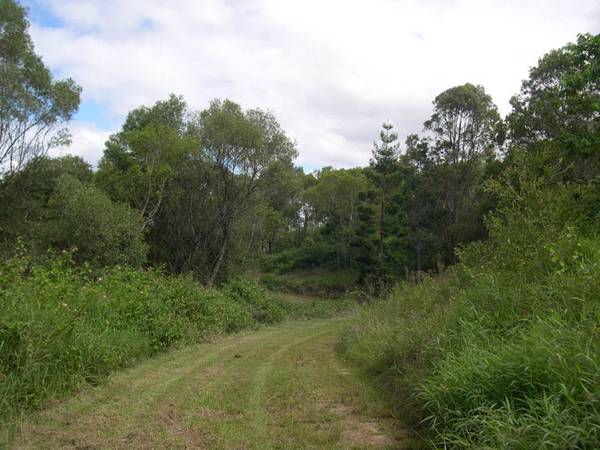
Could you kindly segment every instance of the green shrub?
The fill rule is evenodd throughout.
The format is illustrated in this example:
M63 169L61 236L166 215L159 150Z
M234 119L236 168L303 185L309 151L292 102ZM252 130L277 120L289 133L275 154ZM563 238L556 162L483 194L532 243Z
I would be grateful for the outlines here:
M89 262L97 266L107 266L117 264L140 266L145 262L148 247L144 240L141 214L124 204L113 203L108 196L93 186L85 185L71 175L63 175L58 180L56 188L49 200L51 218L47 233L48 247L63 249L77 248L76 259L81 262Z
M354 289L357 283L357 273L353 271L339 271L313 270L311 271L298 271L282 274L268 273L261 276L260 280L261 284L269 290L324 297L339 297Z
M224 292L227 297L232 299L250 311L254 320L261 323L275 323L281 321L287 316L288 312L282 303L272 301L266 294L263 288L254 282L242 278L238 278L229 282L224 288Z
M155 270L141 271L122 266L99 270L73 264L69 252L43 266L33 264L28 257L17 257L0 263L0 421L18 412L37 407L49 398L62 396L84 383L95 383L114 370L177 345L196 342L210 335L233 332L262 323L272 323L284 318L286 311L282 304L271 302L260 287L242 280L233 281L223 290L201 288L191 277L166 276Z
M289 272L327 268L333 271L340 266L336 263L337 246L321 236L308 236L298 247L290 248L276 253L261 255L259 262L259 266L262 271L284 274Z
M490 241L471 245L460 252L461 262L446 280L427 280L419 285L403 284L385 300L377 302L361 312L344 333L342 348L346 355L390 388L397 408L411 411L415 426L422 425L434 448L596 448L600 439L600 279L600 240L589 220L587 198L581 198L580 187L544 187L523 185L519 194L506 194L497 212L489 221Z

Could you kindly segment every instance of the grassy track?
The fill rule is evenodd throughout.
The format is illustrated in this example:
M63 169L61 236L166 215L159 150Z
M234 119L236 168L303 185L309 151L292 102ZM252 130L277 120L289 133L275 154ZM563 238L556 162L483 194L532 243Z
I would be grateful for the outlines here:
M335 346L343 319L293 322L221 339L215 342L191 347L156 358L115 375L104 385L85 391L68 401L57 404L25 422L14 444L15 448L146 448L150 449L185 448L234 449L299 448L408 448L410 441L408 435L398 430L397 423L391 418L384 399L336 355Z

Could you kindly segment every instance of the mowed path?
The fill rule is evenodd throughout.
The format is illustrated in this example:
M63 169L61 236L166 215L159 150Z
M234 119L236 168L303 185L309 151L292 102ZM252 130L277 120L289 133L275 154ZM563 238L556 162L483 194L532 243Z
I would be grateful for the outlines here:
M102 386L89 389L36 415L24 424L14 444L15 448L69 448L76 449L119 448L162 449L188 448L227 449L265 449L408 448L410 439L391 418L385 400L349 366L342 361L335 350L343 319L289 322L276 326L223 338L211 343L194 346L166 354L114 375Z

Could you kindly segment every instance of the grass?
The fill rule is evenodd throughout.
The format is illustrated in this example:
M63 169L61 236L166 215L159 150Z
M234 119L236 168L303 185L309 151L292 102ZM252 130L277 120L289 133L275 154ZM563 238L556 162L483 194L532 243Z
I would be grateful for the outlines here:
M86 390L68 401L60 402L23 423L14 443L20 448L100 447L105 448L210 448L219 449L242 448L256 449L271 448L406 448L414 442L392 417L385 397L355 370L337 356L335 346L344 321L336 319L288 322L250 333L246 332L162 355L111 376L106 384Z
M266 273L261 275L259 279L262 285L271 290L308 296L313 296L333 298L341 297L345 295L356 288L358 275L356 272L347 270L341 271L315 270L301 270L285 273Z
M588 222L582 220L570 202L572 197L559 190L550 192L533 192L530 199L524 194L507 209L501 209L490 221L490 242L474 244L461 252L461 263L444 279L428 279L418 285L404 284L396 288L387 299L376 302L363 310L352 320L343 333L342 348L345 355L389 390L397 411L409 411L407 418L413 426L420 427L433 448L515 449L528 448L581 449L597 448L600 441L600 239Z
M217 335L233 333L294 318L307 319L331 317L354 306L351 299L328 299L293 302L267 292L255 282L237 278L218 289L205 289L189 277L167 276L156 270L136 270L125 267L117 267L94 271L87 267L74 265L68 253L43 265L34 263L26 257L18 257L0 263L1 282L0 288L0 425L7 429L29 411L39 409L53 400L62 398L84 386L98 384L113 372L174 348L204 341Z
M142 271L122 267L108 268L96 273L85 266L75 266L67 254L44 265L35 265L25 256L0 263L1 282L0 289L0 422L10 422L23 413L44 405L48 400L64 396L84 385L98 383L114 371L178 346L202 341L216 334L226 334L261 325L279 322L289 316L288 304L274 301L256 284L242 280L234 280L219 290L203 288L189 277L171 277L154 270Z

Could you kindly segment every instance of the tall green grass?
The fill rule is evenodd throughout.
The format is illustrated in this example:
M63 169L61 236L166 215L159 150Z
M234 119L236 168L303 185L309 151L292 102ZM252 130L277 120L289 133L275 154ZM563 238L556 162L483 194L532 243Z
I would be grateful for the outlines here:
M190 278L166 276L155 270L140 271L124 267L107 268L99 272L72 263L70 255L66 254L43 265L36 265L26 257L17 257L0 263L0 421L9 421L22 412L38 407L51 398L61 397L85 383L96 383L112 371L177 345L199 341L210 335L233 332L263 323L274 323L286 317L288 312L286 304L272 301L258 285L244 280L234 280L220 290L203 288Z
M563 449L600 447L600 238L596 233L598 223L582 215L573 199L571 189L558 188L553 190L533 190L499 211L490 222L490 242L470 246L462 252L461 262L445 280L427 280L420 285L401 285L386 299L362 311L345 333L343 343L345 354L388 387L404 417L408 411L415 426L420 427L434 448L504 448L508 449L549 448Z

